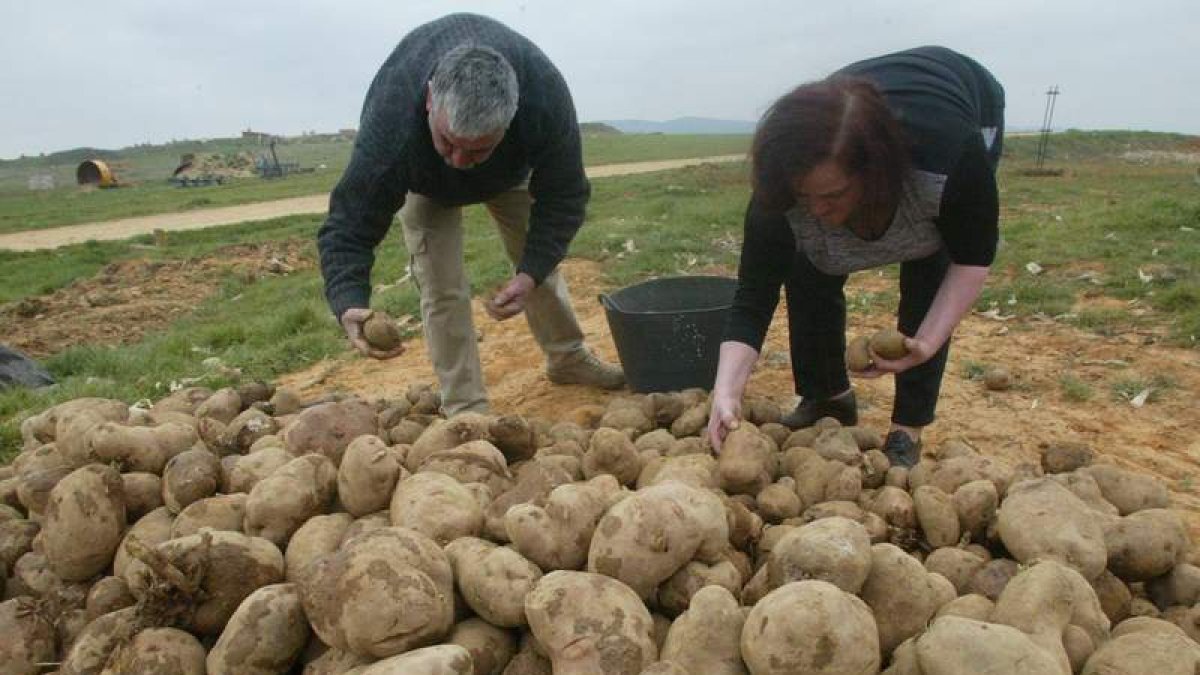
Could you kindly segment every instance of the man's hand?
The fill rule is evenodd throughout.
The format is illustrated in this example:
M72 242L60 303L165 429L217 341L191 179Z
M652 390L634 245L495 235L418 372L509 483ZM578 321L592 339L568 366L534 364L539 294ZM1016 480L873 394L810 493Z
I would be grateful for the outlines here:
M389 351L383 351L373 348L366 340L363 333L363 324L371 314L371 310L364 308L351 308L342 313L340 322L353 347L362 355L381 360L390 359L403 353L404 347L400 345Z
M707 430L710 442L716 454L720 454L722 445L729 432L738 428L741 415L741 409L740 400L722 397L713 398Z
M890 360L885 359L871 349L872 365L864 371L850 372L854 376L868 379L876 378L888 373L897 374L917 366L929 360L939 349L941 345L933 345L919 338L905 337L904 342L909 353L900 359Z
M518 314L523 311L529 295L536 285L532 277L525 273L518 273L502 287L492 298L485 302L485 309L489 316L498 321L502 321Z

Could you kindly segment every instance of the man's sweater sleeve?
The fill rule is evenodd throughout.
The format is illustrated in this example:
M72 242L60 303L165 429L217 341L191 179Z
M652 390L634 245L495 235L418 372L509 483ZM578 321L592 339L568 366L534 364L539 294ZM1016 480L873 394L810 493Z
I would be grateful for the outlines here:
M391 165L376 160L360 146L356 146L349 165L331 195L329 213L318 233L318 247L327 300L335 316L340 318L345 309L370 306L370 276L374 261L374 249L384 238L396 213L404 203L406 186L396 163Z
M740 342L760 351L780 297L780 290L789 272L792 258L795 254L795 243L784 214L765 211L752 199L747 208L744 223L744 237L738 272L738 284L724 340Z
M566 255L570 243L583 223L590 189L583 165L580 134L570 96L565 94L551 114L554 119L541 130L544 142L532 158L532 171L529 188L533 200L528 232L522 258L517 271L527 273L539 284L550 274Z

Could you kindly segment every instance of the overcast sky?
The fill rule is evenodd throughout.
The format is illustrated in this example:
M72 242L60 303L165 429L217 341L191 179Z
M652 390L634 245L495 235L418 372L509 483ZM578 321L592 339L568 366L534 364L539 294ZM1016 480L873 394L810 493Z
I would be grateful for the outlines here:
M560 68L572 90L581 121L630 118L662 120L686 115L754 121L771 101L797 83L819 78L853 60L923 44L942 44L973 56L996 74L1007 90L1009 128L1040 126L1049 84L1061 86L1053 127L1143 129L1200 133L1200 0L1010 0L1006 3L932 0L604 0L527 0L464 2L421 0L244 0L150 1L4 0L0 5L0 159L83 146L118 148L136 143L235 135L246 127L285 135L355 126L365 91L376 70L402 36L421 23L455 10L492 15L536 42Z

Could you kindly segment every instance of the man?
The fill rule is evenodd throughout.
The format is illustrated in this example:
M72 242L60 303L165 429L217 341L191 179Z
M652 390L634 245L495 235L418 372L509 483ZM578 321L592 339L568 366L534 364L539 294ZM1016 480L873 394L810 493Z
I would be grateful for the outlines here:
M492 319L504 320L524 311L534 337L546 356L549 380L559 384L573 383L615 389L625 384L621 369L600 361L586 347L563 280L556 269L581 223L590 190L583 168L580 137L570 92L556 68L533 43L494 20L471 14L454 14L419 27L406 36L379 70L367 94L352 159L332 195L329 214L317 237L327 299L354 346L363 354L386 359L400 353L371 350L362 337L362 324L367 314L373 253L399 210L415 280L420 288L424 333L441 387L445 414L488 410L470 304L470 289L463 262L462 205L484 203L495 222L516 274L484 305Z

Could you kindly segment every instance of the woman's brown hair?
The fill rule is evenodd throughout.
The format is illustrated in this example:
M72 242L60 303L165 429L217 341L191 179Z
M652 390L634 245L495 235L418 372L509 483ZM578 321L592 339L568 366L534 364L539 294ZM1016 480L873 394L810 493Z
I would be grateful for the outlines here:
M825 161L832 160L848 175L862 181L862 200L851 228L863 239L877 239L887 228L901 198L905 176L911 163L909 147L901 125L888 108L882 95L869 79L845 76L833 76L827 79L802 85L777 100L765 114L756 129L751 152L755 200L769 210L784 211L795 205L794 182Z

